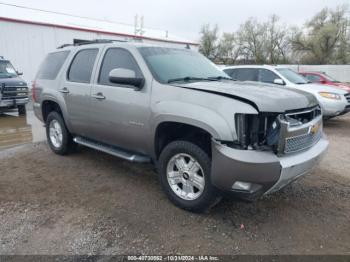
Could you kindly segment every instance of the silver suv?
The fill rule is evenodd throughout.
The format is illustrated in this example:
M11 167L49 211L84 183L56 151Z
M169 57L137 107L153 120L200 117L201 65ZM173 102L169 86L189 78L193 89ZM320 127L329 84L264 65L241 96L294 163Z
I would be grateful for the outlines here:
M93 41L64 47L48 55L37 74L33 91L35 115L46 124L48 144L55 153L64 155L72 151L77 144L93 148L133 162L152 162L157 166L161 185L171 201L181 208L198 212L203 211L216 204L224 193L251 199L276 191L310 171L325 152L329 145L322 132L322 113L314 95L291 89L252 83L238 83L234 81L203 56L193 50L157 46L140 43L126 43L106 41Z

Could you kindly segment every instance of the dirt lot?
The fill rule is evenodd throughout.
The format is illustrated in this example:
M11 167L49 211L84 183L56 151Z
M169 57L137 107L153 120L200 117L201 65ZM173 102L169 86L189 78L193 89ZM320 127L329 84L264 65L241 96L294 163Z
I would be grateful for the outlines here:
M0 254L173 254L350 254L350 117L341 117L328 122L325 128L331 143L327 157L311 174L280 192L262 199L254 203L247 203L236 200L225 200L213 209L210 214L199 215L186 212L173 206L162 193L152 166L131 164L117 158L82 147L78 153L65 157L57 156L50 151L45 143L37 143L0 151Z

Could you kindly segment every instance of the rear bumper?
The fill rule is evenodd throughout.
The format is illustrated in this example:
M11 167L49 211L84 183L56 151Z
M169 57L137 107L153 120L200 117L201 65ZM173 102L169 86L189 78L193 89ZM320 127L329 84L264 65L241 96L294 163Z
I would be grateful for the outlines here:
M212 165L211 180L214 186L226 193L248 197L258 197L264 194L276 192L295 180L310 172L312 169L324 155L328 147L328 141L323 136L314 146L305 151L280 157L276 156L273 152L267 152L248 150L239 150L231 148L221 144L216 141L212 140ZM251 187L244 189L240 189L234 188L234 184L243 182Z
M1 100L0 98L0 107L13 108L14 108L18 105L24 105L28 103L29 102L29 98L22 98L18 99L7 99Z
M33 105L33 110L35 115L39 120L43 122L42 110L41 109L41 104L39 103L34 102Z

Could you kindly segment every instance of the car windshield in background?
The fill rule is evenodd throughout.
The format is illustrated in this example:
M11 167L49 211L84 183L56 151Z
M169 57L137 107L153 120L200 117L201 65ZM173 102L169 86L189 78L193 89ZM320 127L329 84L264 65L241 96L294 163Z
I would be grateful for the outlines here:
M17 75L16 71L12 65L9 61L0 61L0 78L6 78L13 77L17 76Z
M311 82L309 81L302 76L297 73L294 71L290 69L286 68L281 68L276 70L281 74L287 79L293 83L296 84L306 84Z
M153 75L159 82L164 83L179 81L211 81L225 79L231 79L228 75L219 69L211 62L206 58L197 52L186 49L151 47L140 47L139 50L151 71Z
M340 81L336 80L332 77L326 74L322 74L324 78L325 77L328 81L330 81L334 83L340 83Z

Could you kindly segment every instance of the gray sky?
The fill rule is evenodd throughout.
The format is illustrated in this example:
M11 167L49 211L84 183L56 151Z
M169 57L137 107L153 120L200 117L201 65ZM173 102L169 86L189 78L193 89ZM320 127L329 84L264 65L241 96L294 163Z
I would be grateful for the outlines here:
M256 17L262 21L272 14L277 14L284 23L292 25L300 25L321 9L325 7L329 7L333 8L339 5L350 3L349 0L237 0L139 0L62 0L58 1L36 0L0 0L2 2L27 6L61 12L71 13L77 15L107 19L124 23L133 24L135 14L144 15L145 27L150 27L169 31L170 33L193 40L198 40L198 33L202 24L207 23L218 24L220 30L228 32L236 30L240 24L250 17Z

